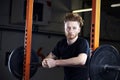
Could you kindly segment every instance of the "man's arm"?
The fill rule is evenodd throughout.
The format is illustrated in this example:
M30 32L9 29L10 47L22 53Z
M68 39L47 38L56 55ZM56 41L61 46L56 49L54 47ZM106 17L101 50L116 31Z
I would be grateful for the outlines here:
M56 60L56 66L84 66L87 60L87 54L83 53L80 54L76 57L71 58L67 59Z
M45 68L49 68L48 61L48 60L56 58L55 54L54 56L52 52L51 51L45 59L43 59L42 64L43 67Z
M50 68L58 66L84 66L87 60L87 54L83 53L80 54L76 57L71 58L67 59L61 59L55 60L51 58L51 55L47 57L50 57L46 59L46 63L49 69ZM53 54L52 55L53 57Z
M52 59L56 58L56 57L51 51L48 56L45 58L52 58Z

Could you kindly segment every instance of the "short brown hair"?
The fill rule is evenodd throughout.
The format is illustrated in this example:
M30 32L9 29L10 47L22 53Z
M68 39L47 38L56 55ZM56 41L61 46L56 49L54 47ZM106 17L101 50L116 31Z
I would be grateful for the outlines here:
M64 22L71 21L78 21L80 23L80 27L84 26L83 25L83 20L81 16L79 14L75 13L67 13L64 18Z

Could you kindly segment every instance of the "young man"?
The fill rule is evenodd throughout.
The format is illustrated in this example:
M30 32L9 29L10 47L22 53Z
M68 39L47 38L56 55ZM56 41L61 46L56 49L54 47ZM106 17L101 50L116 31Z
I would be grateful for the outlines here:
M52 68L58 66L62 66L64 67L64 71L65 77L64 75L64 80L88 80L88 73L87 68L83 67L87 64L86 63L88 55L89 47L88 43L86 39L82 38L79 37L79 34L81 30L82 25L83 27L83 22L82 17L77 14L69 13L67 14L66 15L64 21L64 29L66 38L63 39L59 41L53 50L49 54L42 62L42 66L45 68Z

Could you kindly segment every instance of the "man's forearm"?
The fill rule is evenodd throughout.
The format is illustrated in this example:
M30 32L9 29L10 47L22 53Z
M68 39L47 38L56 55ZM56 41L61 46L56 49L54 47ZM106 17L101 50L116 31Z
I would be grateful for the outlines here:
M56 66L84 66L85 64L85 62L84 62L77 57L73 57L75 58L64 59L56 60Z

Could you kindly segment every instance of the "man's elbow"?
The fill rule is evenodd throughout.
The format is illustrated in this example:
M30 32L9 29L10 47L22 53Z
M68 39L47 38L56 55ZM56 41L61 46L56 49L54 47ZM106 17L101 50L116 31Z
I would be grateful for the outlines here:
M79 65L84 66L86 63L87 59L87 55L85 54L81 54L83 55L79 55L78 59L79 63Z
M84 66L86 64L86 60L79 60L79 64L80 66Z
M81 64L79 65L83 66L87 63L84 61L79 63Z

